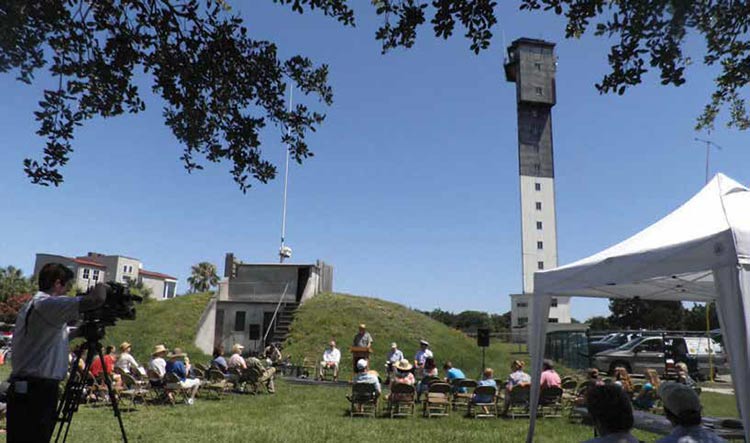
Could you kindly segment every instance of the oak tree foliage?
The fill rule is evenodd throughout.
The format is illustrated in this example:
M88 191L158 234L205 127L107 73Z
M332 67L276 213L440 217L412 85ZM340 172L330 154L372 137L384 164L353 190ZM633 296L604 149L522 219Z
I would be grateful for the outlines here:
M64 180L60 170L69 161L75 129L94 116L107 117L142 111L146 105L133 77L143 70L151 79L151 90L163 99L164 121L185 148L181 159L188 171L202 168L202 161L231 163L231 174L243 192L255 181L264 183L276 177L276 167L262 155L260 133L269 123L282 128L282 141L298 163L312 155L305 138L323 122L324 115L300 103L290 111L284 107L288 81L323 107L333 102L332 88L328 85L328 68L300 55L281 59L273 42L255 39L224 0L0 0L0 72L15 72L20 81L31 83L37 70L46 67L57 81L45 91L35 115L39 125L38 134L47 140L42 159L25 159L25 171L34 183L57 186ZM718 67L716 87L697 122L696 129L712 129L721 109L729 110L728 125L748 130L750 119L745 99L750 81L750 3L745 1L641 0L520 0L519 7L525 10L547 10L566 18L566 37L576 39L588 32L613 42L608 55L609 70L595 87L602 93L622 93L643 82L647 71L655 70L662 84L678 86L686 81L688 67L696 61L686 49L686 40L691 36L703 39L702 63ZM488 48L500 22L495 0L370 0L370 5L381 20L375 35L384 52L414 46L419 28L429 23L435 36L446 39L461 31L475 54ZM348 0L272 0L299 13L318 12L346 26L355 26L354 4L363 9L366 3Z

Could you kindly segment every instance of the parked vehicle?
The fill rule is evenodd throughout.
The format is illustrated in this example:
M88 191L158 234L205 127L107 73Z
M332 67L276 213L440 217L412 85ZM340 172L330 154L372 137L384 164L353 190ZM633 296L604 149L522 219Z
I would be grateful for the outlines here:
M641 336L641 333L612 333L601 340L589 343L589 355L595 355L600 352L610 349L613 349L619 347L632 340Z
M643 337L637 338L615 349L607 350L596 354L593 359L593 365L601 371L613 373L616 366L624 367L629 373L640 374L645 374L647 369L653 369L663 376L668 376L672 375L667 363L671 359L670 366L680 361L684 361L689 367L693 366L695 371L693 375L698 378L707 378L709 371L709 347L705 337L671 336L661 336ZM720 345L711 339L711 352L715 373L719 374L727 372L727 366L726 357Z

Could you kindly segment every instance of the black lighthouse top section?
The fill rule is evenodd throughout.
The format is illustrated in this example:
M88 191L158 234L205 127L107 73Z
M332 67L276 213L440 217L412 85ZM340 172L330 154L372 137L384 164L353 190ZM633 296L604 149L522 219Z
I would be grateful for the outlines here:
M556 61L554 54L554 43L537 39L521 38L514 41L508 49L508 57L504 66L507 81L517 83L517 101L532 104L554 106L556 102L556 92L555 83Z

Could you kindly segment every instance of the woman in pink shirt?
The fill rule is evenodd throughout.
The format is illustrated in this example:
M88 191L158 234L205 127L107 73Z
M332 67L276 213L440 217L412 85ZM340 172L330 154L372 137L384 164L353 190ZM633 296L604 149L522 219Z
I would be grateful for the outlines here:
M550 387L561 387L561 379L558 373L554 369L554 364L551 360L545 359L543 363L543 371L541 375L541 380L540 384L542 389Z

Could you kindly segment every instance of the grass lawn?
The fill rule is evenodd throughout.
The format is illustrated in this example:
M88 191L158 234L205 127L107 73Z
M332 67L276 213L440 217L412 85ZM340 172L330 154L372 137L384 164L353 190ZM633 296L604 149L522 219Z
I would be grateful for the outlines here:
M125 427L130 441L154 442L159 441L196 441L210 439L214 441L231 442L259 441L270 442L312 442L335 441L388 442L440 441L502 442L520 442L524 440L529 420L486 419L478 420L464 418L458 414L444 418L425 419L420 416L403 419L351 419L345 414L348 404L345 398L348 389L322 386L299 386L279 381L276 395L230 395L221 400L198 399L194 406L140 406L137 411L123 413ZM95 441L100 442L119 441L119 429L110 408L85 406L74 417L69 440L73 442ZM591 438L592 428L568 423L566 419L539 420L537 442L576 442ZM640 439L654 441L654 435L639 432Z

